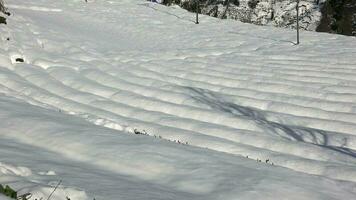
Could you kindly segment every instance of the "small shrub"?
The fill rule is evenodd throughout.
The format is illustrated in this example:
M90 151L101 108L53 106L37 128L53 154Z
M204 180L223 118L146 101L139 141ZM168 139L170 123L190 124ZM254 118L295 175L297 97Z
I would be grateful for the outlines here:
M11 198L16 199L17 199L17 192L11 188L7 185L6 184L5 189L0 183L0 193Z
M145 130L141 131L140 131L136 129L134 129L134 134L139 135L148 135L148 134Z
M162 4L170 6L170 5L177 4L178 5L182 2L179 0L163 0L162 3Z
M7 24L6 19L5 17L0 16L0 24Z
M15 61L21 63L25 62L24 61L24 59L22 58L16 58Z
M10 16L11 15L10 12L8 12L7 8L6 8L3 0L0 0L0 12L4 13L5 15Z
M3 0L0 0L0 12L4 12L3 13L6 11Z

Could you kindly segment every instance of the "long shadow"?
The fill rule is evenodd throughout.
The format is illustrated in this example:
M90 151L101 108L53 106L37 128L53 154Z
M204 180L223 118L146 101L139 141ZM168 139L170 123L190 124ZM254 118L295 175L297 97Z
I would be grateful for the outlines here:
M274 134L279 136L285 139L313 144L322 147L356 158L356 151L342 146L335 146L329 145L328 132L323 130L310 128L301 126L286 125L281 123L274 122L269 120L265 117L264 111L249 107L245 106L241 106L227 101L222 97L217 94L207 90L196 88L190 87L186 87L190 92L192 94L192 98L199 102L205 104L214 109L231 114L237 116L246 118L253 121L264 130L268 131L268 133ZM344 138L343 145L347 145L347 138Z
M160 10L154 7L150 6L150 4L148 3L143 3L141 4L136 4L138 5L147 7L156 11L162 13L172 16L176 17L178 19L186 21L195 23L195 21L194 20L190 20L174 14L167 11Z

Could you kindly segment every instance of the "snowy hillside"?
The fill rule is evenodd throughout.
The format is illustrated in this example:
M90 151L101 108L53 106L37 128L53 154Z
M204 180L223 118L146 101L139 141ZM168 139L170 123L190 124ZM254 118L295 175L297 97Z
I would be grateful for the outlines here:
M291 199L350 200L356 197L356 38L301 31L301 45L294 45L295 32L203 16L199 25L194 24L194 15L178 7L168 7L143 0L89 0L87 4L82 0L8 0L6 5L12 14L0 28L0 185L8 185L18 191L18 195L28 194L28 199L46 199L58 184L50 200L111 200L115 199L130 200L182 200ZM1 194L0 199L9 199Z

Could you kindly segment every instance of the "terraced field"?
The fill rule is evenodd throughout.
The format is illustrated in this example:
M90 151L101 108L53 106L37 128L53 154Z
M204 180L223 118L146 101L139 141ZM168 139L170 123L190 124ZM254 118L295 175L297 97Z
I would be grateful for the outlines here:
M234 21L225 21L203 16L199 25L193 23L194 15L176 7L166 7L144 1L125 0L119 1L95 1L87 3L76 1L28 1L10 0L8 7L13 14L7 26L1 26L0 67L0 126L2 143L0 150L6 156L0 161L32 167L34 171L46 168L58 168L58 177L66 177L68 185L73 185L86 191L88 196L100 196L104 199L120 198L125 199L187 199L274 199L275 195L265 196L273 189L280 188L279 195L293 199L352 199L356 194L356 39L348 37L308 32L302 32L301 45L294 45L294 32L289 30L255 26ZM47 151L55 156L40 156L36 165L14 159L5 144L7 139L38 152ZM101 195L99 190L72 178L70 166L85 166L99 184L104 183L108 191ZM42 163L53 162L56 155L70 163L77 163L61 168L56 164L51 167ZM114 187L113 173L126 183L118 189ZM96 175L101 170L107 170L109 175ZM87 172L75 172L80 177L85 177ZM36 155L28 154L32 161ZM30 176L27 181L34 182Z

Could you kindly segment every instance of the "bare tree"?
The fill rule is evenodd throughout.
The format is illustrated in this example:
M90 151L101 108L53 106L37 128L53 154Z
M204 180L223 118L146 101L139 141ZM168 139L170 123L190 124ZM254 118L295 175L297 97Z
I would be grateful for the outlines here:
M297 0L296 8L297 18L296 20L297 24L297 28L296 26L297 32L297 43L295 44L299 44L300 43L299 28L299 9L300 7L299 6L300 0Z
M270 11L271 15L270 16L270 20L274 20L275 8L275 0L270 0Z
M223 19L227 18L227 14L229 9L230 1L231 0L225 0L223 4L226 6L224 11L222 15L221 16L222 20Z

